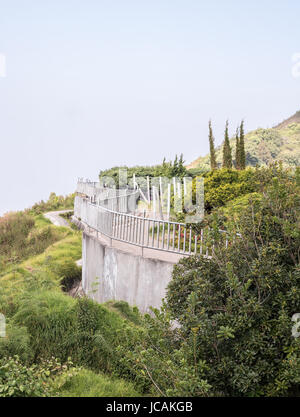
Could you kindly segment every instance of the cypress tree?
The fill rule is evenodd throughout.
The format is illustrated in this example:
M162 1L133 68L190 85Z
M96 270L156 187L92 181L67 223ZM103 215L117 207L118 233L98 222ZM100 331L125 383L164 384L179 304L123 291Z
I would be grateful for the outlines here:
M177 176L178 172L178 157L176 153L175 157L172 170L172 176Z
M240 127L239 147L239 153L240 169L243 170L246 168L246 159L245 148L245 144L244 137L245 139L244 132L244 121L242 121Z
M178 174L181 176L185 174L186 170L184 166L185 160L184 162L183 155L181 152L178 164Z
M236 169L239 170L240 170L240 147L239 132L239 128L237 128L236 133L236 152L235 156L236 164Z
M209 137L210 155L210 160L211 170L213 170L217 169L217 165L215 149L214 144L214 139L212 127L211 120L209 122Z
M232 168L232 157L230 144L229 140L228 127L228 120L226 121L225 134L225 138L223 148L223 168Z

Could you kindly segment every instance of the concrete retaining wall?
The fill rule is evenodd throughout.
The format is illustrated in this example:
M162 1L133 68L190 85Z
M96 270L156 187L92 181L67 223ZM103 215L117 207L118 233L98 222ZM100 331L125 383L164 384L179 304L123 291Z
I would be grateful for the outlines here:
M111 242L102 240L83 231L83 236L82 255L83 259L82 284L84 291L88 296L101 303L111 300L123 300L128 302L132 306L136 305L143 312L148 312L150 306L159 308L161 305L161 301L165 296L167 285L171 279L174 263L151 258L151 254L145 257L112 246Z

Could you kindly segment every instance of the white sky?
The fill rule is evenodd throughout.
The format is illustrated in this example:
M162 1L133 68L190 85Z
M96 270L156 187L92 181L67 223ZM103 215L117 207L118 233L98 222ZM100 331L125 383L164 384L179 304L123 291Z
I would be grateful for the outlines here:
M222 142L225 119L229 118L232 134L241 119L245 119L246 130L272 126L300 109L300 78L292 77L292 55L300 51L300 3L296 0L281 1L187 0L100 0L0 1L0 53L6 57L6 78L0 68L0 124L1 152L0 173L1 183L0 214L9 210L22 209L48 196L52 190L59 194L66 194L73 191L78 177L97 179L99 170L121 164L133 165L160 163L165 155L169 159L182 152L188 162L207 153L207 125L210 117L213 121L217 145Z

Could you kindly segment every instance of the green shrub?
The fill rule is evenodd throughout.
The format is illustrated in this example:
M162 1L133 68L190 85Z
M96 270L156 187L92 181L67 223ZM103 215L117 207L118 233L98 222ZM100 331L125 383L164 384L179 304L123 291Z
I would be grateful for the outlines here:
M64 362L70 355L75 363L97 371L101 370L118 376L127 377L134 380L135 375L128 366L121 363L121 358L116 349L120 344L130 351L135 346L140 333L135 324L123 319L117 312L111 311L103 306L87 298L73 299L56 290L48 291L39 290L37 291L31 290L21 296L18 301L18 309L13 318L16 323L26 327L30 336L30 344L35 360L54 356ZM138 314L132 313L132 317L136 318Z
M74 308L76 303L74 299L57 290L47 291L40 290L36 291L29 291L20 297L18 310L13 319L19 324L27 327L29 333L31 338L31 347L33 351L35 359L40 358L48 358L54 356L64 361L70 356L72 356L72 351L69 350L68 340L72 338L73 331L76 326L76 317Z
M55 273L55 274L60 280L63 291L69 291L73 287L76 282L81 282L82 272L82 268L77 266L73 259L69 258L64 258L58 261L49 263L49 270Z
M65 373L65 380L71 377L78 372L78 371L72 367L72 362L69 361L63 365L53 358L49 360L45 361L38 365L34 364L30 366L23 364L17 356L0 359L0 397L47 397L57 395L54 389L53 379Z
M218 170L214 170L204 175L205 209L210 212L214 208L220 207L224 205L229 201L246 194L256 191L255 173L253 169L248 169L243 171L239 171L231 169L222 169Z
M135 377L127 366L123 366L120 361L120 356L115 349L120 345L126 346L126 349L132 349L136 342L138 331L133 324L121 318L119 314L87 298L82 298L77 300L76 308L77 320L77 326L74 335L76 338L76 344L79 348L76 355L76 362L95 370L100 370L115 374L122 377Z
M31 208L26 210L29 214L38 215L45 212L52 211L69 209L73 209L74 205L74 201L75 193L65 196L58 196L53 192L49 195L49 199L45 202L43 200L38 203L34 204Z
M114 309L120 312L122 316L123 317L136 324L139 324L141 320L141 317L137 307L131 307L127 302L123 301L115 301L106 303Z
M190 361L190 348L185 341L180 340L180 331L173 328L173 324L171 321L170 314L163 308L161 312L155 309L153 311L154 315L153 317L147 314L143 317L141 329L136 338L135 343L129 348L121 342L116 350L120 356L120 362L129 369L135 378L131 377L142 392L146 392L153 396L207 396L212 392L211 387L203 375L206 368L205 362L199 362L195 368L193 361Z
M244 396L260 396L299 395L300 371L300 339L292 337L292 316L299 311L300 301L300 222L300 190L295 178L277 170L278 176L273 178L265 188L260 201L253 201L243 208L233 227L241 233L241 237L226 249L216 246L215 256L210 259L192 257L181 261L174 267L173 278L168 287L167 302L172 313L172 317L180 322L183 342L187 342L190 361L197 368L198 364L206 363L205 377L217 395Z

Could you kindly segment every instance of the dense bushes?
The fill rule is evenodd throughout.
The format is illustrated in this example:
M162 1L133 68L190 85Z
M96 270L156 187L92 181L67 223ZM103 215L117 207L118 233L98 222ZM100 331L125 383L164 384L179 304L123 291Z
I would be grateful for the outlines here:
M56 290L35 289L30 286L24 293L18 296L16 312L8 318L7 333L5 338L0 339L0 395L11 396L45 396L52 395L59 391L64 395L72 395L77 389L75 384L79 383L86 390L80 394L90 395L91 391L96 394L97 386L91 386L97 382L99 390L98 395L102 392L107 395L139 395L144 386L139 380L139 376L130 367L128 363L122 361L122 354L118 347L122 346L126 352L132 351L143 335L143 329L136 326L140 316L136 309L132 309L124 303L111 304L107 307L98 304L87 298L74 299ZM56 378L57 374L48 373L51 378L44 379L44 363L52 363L54 356L57 363L68 363L70 356L77 367L85 366L94 372L81 371L75 379L66 368L61 377ZM121 376L132 383L126 384L117 378ZM105 372L111 377L97 376L99 372ZM18 381L18 387L12 387L13 380ZM125 320L122 315L127 315L131 319ZM119 308L123 310L121 314L116 312ZM101 389L100 382L104 383Z
M45 202L43 200L38 203L34 204L30 209L26 210L28 213L36 215L40 214L44 212L59 210L69 209L73 209L74 205L74 201L75 193L65 196L58 196L53 192L49 195L49 199Z
M140 179L138 184L143 188L148 186L145 179L143 182L142 178L146 179L148 175L150 178L159 177L166 177L170 178L174 177L193 176L184 166L183 154L181 154L179 158L176 156L173 162L172 161L168 162L164 159L162 164L151 166L142 166L126 167L128 166L115 167L106 170L100 171L99 176L100 182L104 182L109 186L114 186L119 187L119 169L126 170L127 173L128 185L132 187L133 185L133 175Z
M70 361L63 365L53 358L38 364L34 364L30 365L22 363L17 355L17 356L0 359L0 397L46 397L59 395L58 394L55 389L54 378L63 375L64 379L66 382L74 376L79 370L73 367Z
M221 169L219 170L215 170L205 174L205 179L204 183L205 191L205 207L208 211L221 206L234 199L243 195L256 191L255 174L254 170L250 169L239 171L231 169Z
M73 338L73 330L76 324L76 319L74 309L75 303L74 299L63 294L62 292L53 290L49 291L33 291L26 292L19 300L19 307L17 312L13 318L16 323L26 327L30 335L30 344L35 360L54 356L64 361L73 353L69 349L68 341Z
M134 322L130 320L125 320L117 313L86 298L74 299L58 291L37 290L32 289L19 297L17 311L11 319L19 326L25 326L30 336L30 348L35 361L54 356L62 361L66 361L69 356L79 365L85 366L98 371L104 371L121 376L129 376L134 380L134 376L128 367L121 364L120 357L115 350L120 344L130 351L134 346L139 333ZM137 313L128 306L123 308L127 315L137 320ZM9 334L8 340L12 339Z
M195 339L195 364L206 362L205 377L215 393L221 395L271 396L300 394L299 390L300 376L300 340L292 337L292 316L300 310L300 229L299 225L300 191L295 178L278 169L277 174L265 188L260 202L249 202L249 206L245 208L233 225L243 236L226 249L219 248L212 259L194 258L185 259L174 268L173 279L169 286L167 301L173 317L182 324L182 340Z

